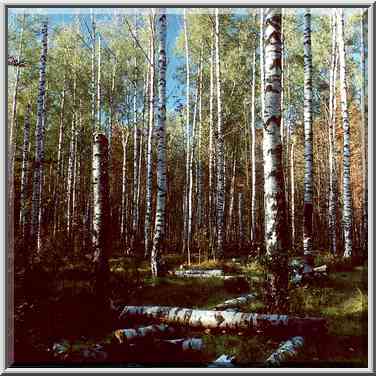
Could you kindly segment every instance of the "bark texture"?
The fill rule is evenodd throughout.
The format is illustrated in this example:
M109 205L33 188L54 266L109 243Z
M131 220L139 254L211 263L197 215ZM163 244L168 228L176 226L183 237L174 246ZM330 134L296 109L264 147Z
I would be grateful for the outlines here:
M158 276L158 267L163 238L165 233L165 216L167 189L166 168L166 137L165 133L166 113L166 73L167 67L166 50L167 28L167 20L166 11L164 8L160 10L159 21L159 75L158 118L156 130L156 134L158 139L157 150L157 200L155 226L153 244L151 255L151 269L153 278Z
M272 332L276 330L287 330L291 333L297 334L306 333L316 333L325 330L325 319L321 318L304 318L275 314L264 314L222 311L193 309L176 307L160 306L125 306L120 315L120 319L128 319L140 317L147 319L152 319L169 324L179 324L188 326L194 328L203 328L233 330L237 330L241 329L259 332Z
M284 362L289 361L298 355L299 351L303 348L304 344L304 338L299 336L290 339L286 341L281 343L277 350L270 355L265 362L265 365L269 367L276 367L280 366Z
M343 222L344 244L344 257L347 258L352 256L353 246L353 237L352 230L353 220L352 197L351 185L350 164L351 160L350 143L350 122L348 109L347 86L346 63L346 55L344 39L344 13L342 8L339 12L338 24L339 30L339 52L340 74L340 87L341 107L343 131Z
M46 96L46 78L47 46L48 31L47 30L47 22L42 25L42 48L39 66L39 87L37 105L37 114L36 137L35 165L33 181L32 207L31 222L31 238L33 247L36 247L38 253L40 250L41 220L42 212L41 203L43 179L44 140L45 94Z
M93 210L93 235L92 239L94 254L93 260L94 264L96 277L95 286L96 293L102 300L106 295L106 287L109 274L108 255L111 250L109 220L110 215L109 198L108 163L108 141L104 134L97 132L94 136L92 172L94 205Z
M282 161L282 147L280 134L281 116L281 8L267 8L265 16L265 105L263 139L264 171L265 235L266 252L267 256L268 278L267 297L269 309L275 311L282 311L286 308L288 279L287 272L287 261L288 233L285 226L287 215L284 188L284 181Z
M312 228L313 206L312 200L313 192L313 148L312 117L312 63L311 40L311 17L310 10L306 9L304 16L304 141L304 156L305 162L304 185L303 231L304 261L304 273L311 273L312 271L314 258L312 252Z

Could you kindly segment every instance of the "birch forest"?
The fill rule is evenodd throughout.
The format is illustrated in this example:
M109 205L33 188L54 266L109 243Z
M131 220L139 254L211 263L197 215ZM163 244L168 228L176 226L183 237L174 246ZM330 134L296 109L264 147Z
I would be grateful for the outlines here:
M7 7L8 228L7 232L8 324L7 362L14 366L127 367L302 367L368 367L368 8L360 8L56 8L17 8Z

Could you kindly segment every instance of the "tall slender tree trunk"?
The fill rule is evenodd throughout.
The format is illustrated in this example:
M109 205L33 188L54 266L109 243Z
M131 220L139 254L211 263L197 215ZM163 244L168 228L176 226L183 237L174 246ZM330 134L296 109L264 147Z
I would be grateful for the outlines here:
M149 68L150 69L149 102L149 124L147 144L146 169L146 201L145 216L144 233L145 255L146 257L150 251L151 226L152 206L152 142L154 122L154 85L155 65L155 61L154 53L155 49L154 42L154 14L150 18L150 36L151 40L150 49L150 58L151 64Z
M166 167L166 139L165 134L166 112L166 72L167 68L166 49L167 29L166 8L160 9L159 22L159 65L158 120L156 130L157 138L158 136L157 153L158 157L157 161L157 201L155 225L153 244L151 255L151 267L152 275L154 278L158 276L158 269L160 254L165 233L165 208L167 192Z
M20 81L21 66L18 64L16 68L16 74L13 94L12 103L12 110L11 115L10 124L8 128L9 132L9 138L8 142L9 152L8 168L9 194L9 212L11 220L12 226L8 226L12 229L9 231L13 231L14 227L13 225L14 215L14 162L16 151L16 140L15 138L17 122L17 110ZM24 12L19 39L18 54L17 58L19 63L22 58L22 53L24 41L24 32L26 16ZM8 238L13 239L13 234ZM10 248L13 249L12 245Z
M74 189L75 163L75 159L76 155L75 151L76 141L76 124L77 120L76 101L76 72L75 75L73 85L73 113L71 126L70 139L69 157L68 162L68 171L67 194L67 232L70 239L72 231L73 209L74 206L73 201Z
M337 43L336 36L337 32L336 9L334 9L332 16L332 47L331 60L330 79L329 86L330 84L329 107L329 228L330 248L332 253L335 254L337 247L336 235L337 219L337 165L336 160L337 156L336 137L336 115L335 111L336 95L337 62Z
M59 228L61 219L60 218L61 195L62 193L61 188L63 184L62 177L63 179L63 152L64 130L64 114L65 106L66 84L66 78L64 77L63 89L62 92L60 108L59 134L57 160L57 174L55 187L54 212L54 224L53 235L55 236Z
M191 249L191 239L192 231L190 217L191 219L192 207L192 197L191 164L192 140L192 125L190 121L190 73L189 52L188 35L187 24L186 9L184 9L183 17L185 41L186 70L186 142L186 185L185 204L184 225L185 229L184 240L184 244L183 248L187 253L188 261L188 265L190 265Z
M203 48L202 46L200 53L199 79L199 91L198 114L198 124L197 135L198 139L197 152L197 221L198 229L201 229L203 222L203 212L204 208L203 201L203 182L202 159L202 123L202 114L203 78Z
M217 154L217 198L217 251L218 257L223 257L224 224L224 191L225 187L224 182L225 182L224 165L224 140L222 118L221 86L220 65L220 52L219 48L220 42L219 12L217 7L215 10L215 58L217 94Z
M239 192L238 195L238 219L239 239L239 244L240 248L242 248L244 241L244 223L243 219L244 201L243 192Z
M21 179L20 200L20 221L21 235L23 239L28 231L26 226L28 221L27 218L28 214L27 213L28 209L27 209L28 175L29 152L30 138L30 116L31 106L28 102L27 109L25 114L24 129L23 145L22 164Z
M96 278L95 283L95 292L101 302L106 301L106 296L108 296L107 286L109 274L108 258L111 246L109 232L109 192L108 169L108 142L106 136L100 132L96 132L94 136L92 173L94 206L93 209L93 235L92 239L94 254L93 260ZM100 106L97 110L100 111Z
M31 233L32 249L36 247L37 253L39 253L41 244L40 240L41 232L41 202L43 179L44 142L44 118L45 116L44 107L46 91L46 77L47 45L48 32L47 29L47 21L42 26L42 52L41 52L39 69L40 73L39 78L39 86L37 108L36 142L35 163L33 182L32 207L31 222Z
M227 229L227 238L230 242L232 240L234 219L233 217L235 197L235 191L236 171L236 166L237 154L238 153L234 152L233 163L232 174L230 192L230 200L228 216Z
M264 9L260 7L260 76L261 86L260 84L261 92L261 115L262 119L264 118L265 104L265 59L264 38Z
M214 88L215 84L214 79L215 54L214 43L214 26L211 41L210 71L210 83L209 106L209 195L208 199L209 203L209 226L210 248L214 260L216 256L215 237L215 225L216 221L215 218L216 208L215 204L216 200L215 177L216 165L216 140L217 140L215 127L214 122Z
M128 183L127 174L127 151L129 135L124 128L122 130L122 148L123 152L122 171L122 187L121 210L121 237L124 242L128 241L127 240L126 222L127 218L127 181Z
M304 273L310 273L313 271L314 259L312 247L312 228L313 206L312 200L313 192L313 155L312 132L312 64L311 41L311 17L310 10L306 8L304 16L304 137L305 141L304 148L305 167L304 182L303 237L304 253Z
M290 173L291 195L290 201L291 215L291 243L293 250L295 247L295 236L296 231L295 228L295 182L294 161L294 150L295 144L293 136L291 139L290 158Z
M339 53L340 75L341 106L343 129L343 222L344 244L344 258L352 257L353 239L352 229L353 215L351 189L350 166L350 123L348 110L347 87L346 64L346 56L344 38L344 13L342 8L339 12L338 26L339 38Z
M267 279L268 283L267 300L269 309L277 311L285 311L287 304L287 290L288 284L287 261L288 233L285 228L286 208L282 159L282 149L280 133L281 115L281 8L267 8L265 16L266 33L265 38L265 107L263 139L264 165L265 221L265 237L268 275Z
M256 185L256 136L255 113L255 100L256 78L256 45L253 55L253 67L252 78L251 101L252 105L251 110L251 167L252 174L251 189L251 231L250 238L252 245L256 240Z

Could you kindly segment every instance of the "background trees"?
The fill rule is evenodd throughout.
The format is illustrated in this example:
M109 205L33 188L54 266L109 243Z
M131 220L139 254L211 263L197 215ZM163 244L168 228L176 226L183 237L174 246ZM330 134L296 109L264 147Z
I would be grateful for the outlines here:
M159 185L155 172L159 163L155 115L155 108L160 70L153 55L160 47L154 13L137 15L137 23L133 13L123 15L115 10L105 14L85 13L69 15L64 23L51 19L48 28L49 45L43 106L37 111L39 76L38 60L42 46L41 37L42 17L27 15L11 15L9 30L9 56L19 56L21 43L25 67L9 66L10 99L17 87L16 107L9 101L9 117L14 124L15 165L14 186L15 236L22 234L24 223L40 221L44 244L70 244L66 257L91 254L92 208L91 167L94 120L109 140L109 171L112 237L114 253L150 254ZM183 19L181 14L171 15L167 33L167 59L170 64L167 73L166 137L167 181L165 239L163 252L182 252L187 229L191 260L234 255L255 250L265 251L264 232L264 157L262 153L264 92L264 24L260 18L263 12L250 9L233 12L186 10L186 34L183 27L173 30ZM330 249L341 254L348 239L339 227L342 215L353 209L352 225L346 218L346 234L353 233L353 253L361 248L365 237L366 157L365 106L366 90L357 77L363 77L368 52L364 42L367 30L359 31L363 16L358 12L345 12L342 35L337 17L330 17L311 11L312 81L312 175L312 232L312 250ZM283 13L283 108L282 115L284 189L288 212L284 224L291 227L297 254L303 250L304 155L303 106L304 78L304 10L285 9ZM351 126L351 143L347 136L348 127L340 128L339 83L336 69L345 63L347 88L348 122ZM32 178L38 170L42 166L41 212L37 215L36 196L32 207ZM45 112L43 139L44 155L41 162L37 149L36 135L41 136L41 110ZM189 116L190 133L186 127L182 114ZM189 51L189 70L185 63L186 45ZM359 164L363 169L347 168ZM339 184L345 178L346 185Z

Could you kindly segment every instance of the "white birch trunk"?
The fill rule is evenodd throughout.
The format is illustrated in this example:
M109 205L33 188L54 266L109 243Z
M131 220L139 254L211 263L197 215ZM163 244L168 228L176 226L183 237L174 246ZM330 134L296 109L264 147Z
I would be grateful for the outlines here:
M199 93L198 116L198 126L197 133L198 137L197 156L197 224L199 229L201 229L203 222L204 213L203 196L203 182L202 159L202 117L202 108L203 86L203 44L200 53L199 79Z
M57 174L55 187L54 214L54 224L53 235L55 236L56 232L59 228L60 222L60 217L59 212L61 203L60 203L62 191L61 190L63 183L62 179L63 177L63 152L64 130L64 114L65 106L66 84L66 78L64 77L63 89L62 92L60 108L60 113L59 134L57 160Z
M341 100L341 106L343 129L343 222L344 244L344 257L347 258L352 256L353 241L352 228L353 216L350 171L350 123L348 110L347 87L346 64L346 56L344 40L344 14L342 8L339 13L338 23L339 43L340 84Z
M255 114L255 100L256 78L256 45L253 55L253 67L252 78L251 101L252 105L251 110L251 169L252 173L251 192L251 232L250 237L251 243L254 243L256 239L256 176L256 137ZM261 94L262 98L264 96Z
M121 211L121 236L124 241L126 241L127 235L126 229L127 211L127 182L128 182L127 175L127 154L129 134L125 129L122 129L122 148L123 152L122 171L122 188Z
M304 16L304 137L305 141L304 146L305 171L304 178L304 193L303 226L304 263L304 269L303 273L311 273L313 268L314 260L312 250L312 228L313 206L312 200L313 192L313 163L312 118L312 63L311 40L311 18L310 9L306 9Z
M187 253L188 261L188 265L190 265L191 248L191 224L190 220L192 211L192 196L191 165L192 125L190 121L190 75L189 54L188 35L187 24L186 9L184 9L183 18L185 42L186 73L186 185L185 202L184 225L185 229L184 238L184 244L183 248Z
M154 122L154 85L155 67L154 27L154 14L150 18L150 36L151 40L150 49L150 59L151 63L149 67L150 71L149 100L149 117L147 145L146 168L146 196L145 200L146 202L144 232L144 240L145 248L144 252L146 257L150 252L150 248L152 205L152 162L153 164L152 155L152 142Z
M221 86L220 63L220 50L219 52L220 38L219 11L217 7L215 10L215 62L216 74L217 96L217 159L217 213L217 243L216 252L218 257L223 258L224 226L224 191L225 187L224 182L225 177L224 170L224 140L222 118Z
M93 260L96 274L95 289L97 295L104 300L106 293L106 287L109 269L108 262L108 256L111 247L109 233L109 200L108 161L108 142L106 136L97 131L94 135L92 172L93 196L94 201L93 214L93 235L92 240L94 253Z
M93 11L93 9L91 9L92 31L92 45L91 68L91 97L92 125L93 129L95 128L96 120L96 68L95 64L96 56L96 28L95 17Z
M237 157L235 152L234 158L233 165L231 182L230 193L230 200L228 218L227 234L228 240L232 240L233 230L233 226L234 220L233 215L234 209L235 193L235 189L236 169L236 159Z
M151 253L151 271L154 278L158 276L158 268L161 251L165 233L165 211L167 191L166 166L166 133L165 129L166 123L166 75L167 65L166 50L167 28L167 23L166 8L161 8L159 18L159 73L158 118L156 130L156 134L158 139L157 150L157 196L156 213L154 234L153 245Z
M255 294L248 294L236 298L227 300L224 302L215 306L214 309L217 310L225 310L229 308L235 308L249 303L250 302L255 300L256 296Z
M332 48L331 59L330 80L329 84L330 88L329 99L329 231L331 252L335 255L337 246L336 236L337 218L337 175L336 160L337 156L336 149L337 151L336 142L336 121L335 111L336 93L337 63L337 42L336 37L337 33L336 10L334 8L332 16Z
M295 232L296 234L295 227L295 182L294 161L294 151L295 145L294 140L292 137L290 152L290 173L291 195L290 201L291 213L291 230L292 232L291 237L292 235L291 240L292 247L294 250L295 246Z
M44 147L44 119L45 115L44 110L44 106L46 91L46 76L47 44L48 33L47 28L47 22L45 22L42 27L42 49L40 58L39 73L40 71L39 80L39 87L37 109L36 141L35 163L35 167L33 181L32 207L31 222L31 237L33 246L36 246L38 254L40 250L41 214L41 197L42 193L43 171Z
M244 204L244 197L243 192L239 192L238 195L238 219L239 239L239 244L241 248L243 246L244 238L245 238L244 233L244 222L243 218Z
M285 226L287 215L284 188L284 181L282 161L282 149L280 133L281 110L281 8L268 8L265 15L265 105L263 139L264 169L265 234L266 252L268 260L268 290L267 294L269 307L278 310L283 309L287 303L287 286L288 282L287 269L287 258L288 236Z
M286 341L281 343L277 350L270 355L265 361L265 365L269 367L279 367L283 363L291 360L295 358L304 345L304 338L299 336L290 339Z
M73 113L71 126L70 139L69 155L68 164L68 170L67 193L67 232L69 237L70 237L72 230L73 207L74 207L73 201L74 185L74 175L75 157L75 146L76 124L77 120L76 105L76 73L75 75L73 85Z
M272 332L276 330L286 330L297 334L306 333L317 333L325 331L325 326L326 320L322 318L317 318L307 317L303 318L285 315L273 314L265 314L222 311L183 308L179 307L156 306L125 306L120 315L119 318L123 320L128 320L134 318L146 318L150 320L162 321L167 324L178 324L193 328L226 329L224 330L235 331L244 330L258 332Z
M20 195L20 221L21 235L24 239L25 234L27 233L26 229L27 219L27 192L28 170L29 156L30 134L30 115L31 107L30 103L28 103L25 115L24 128L23 146L22 161L21 182Z
M261 83L260 87L261 93L261 115L262 119L264 119L265 105L265 62L264 33L264 9L260 7L260 77Z
M162 336L167 336L172 334L176 331L171 327L163 324L157 325L151 325L144 327L139 327L135 329L119 329L114 332L114 335L121 344L128 344L136 341L140 339L153 338L159 338Z
M209 106L209 195L208 199L209 203L209 225L210 247L214 260L216 255L215 248L215 214L216 210L215 205L216 200L215 187L215 175L216 167L215 169L216 161L215 155L216 145L216 134L214 122L214 84L215 86L214 77L215 54L214 43L214 26L213 29L213 33L211 43L210 70L210 83Z
M19 89L21 68L20 64L17 64L16 69L16 74L13 94L12 103L12 108L11 117L8 129L9 131L9 138L8 142L9 152L8 173L9 189L9 213L11 217L11 221L13 220L14 196L14 164L16 145L16 140L15 138L17 122L17 110ZM23 38L26 16L24 12L20 33L19 41L17 61L21 62L22 57L23 43ZM13 235L10 235L10 238L13 238Z

